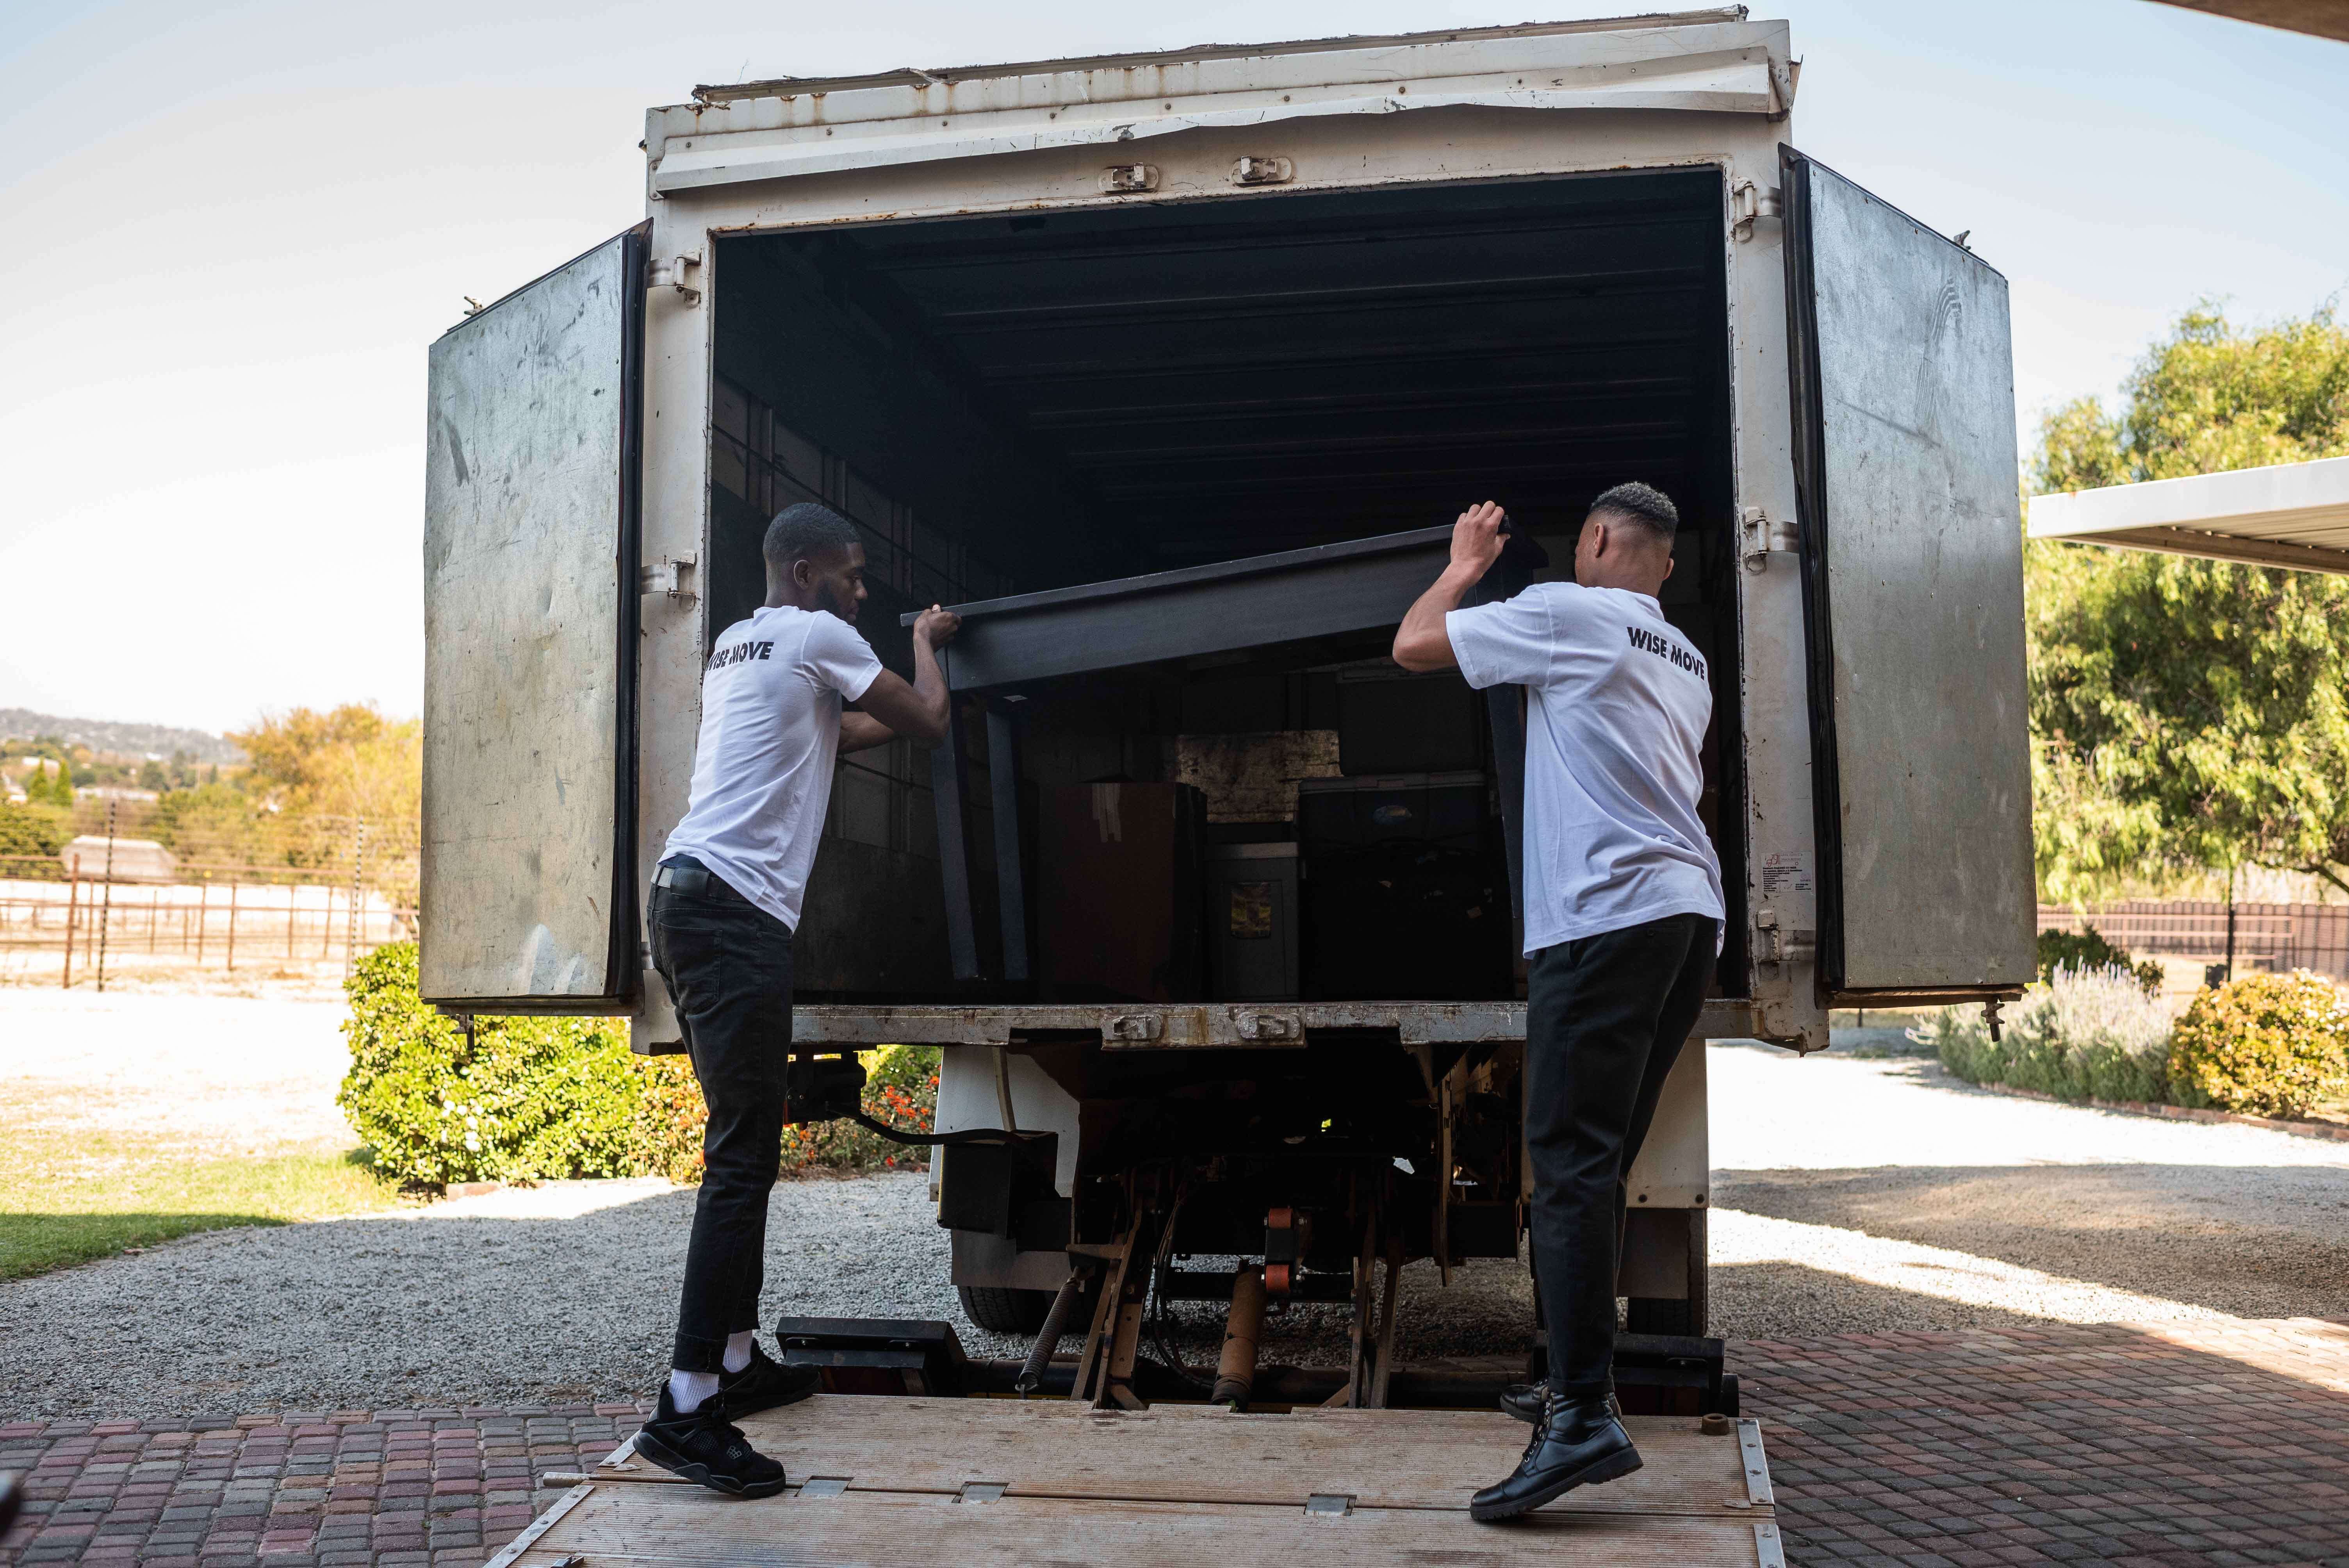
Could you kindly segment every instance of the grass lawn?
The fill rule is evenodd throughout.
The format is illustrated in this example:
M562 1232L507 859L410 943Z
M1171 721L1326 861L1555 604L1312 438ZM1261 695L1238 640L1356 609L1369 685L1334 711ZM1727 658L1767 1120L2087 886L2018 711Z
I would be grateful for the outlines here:
M191 1148L184 1139L19 1124L0 1136L0 1279L18 1278L202 1231L239 1226L274 1224L383 1209L400 1202L398 1191L357 1157L328 1150L289 1147L239 1155Z

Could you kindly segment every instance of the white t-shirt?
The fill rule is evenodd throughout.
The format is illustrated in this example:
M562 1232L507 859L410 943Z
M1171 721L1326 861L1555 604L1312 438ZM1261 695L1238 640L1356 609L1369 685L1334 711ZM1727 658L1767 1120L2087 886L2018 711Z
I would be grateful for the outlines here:
M1719 862L1696 811L1702 787L1701 748L1713 705L1706 664L1664 618L1656 599L1632 591L1551 583L1537 584L1506 602L1452 611L1445 627L1459 666L1472 687L1516 683L1529 687L1523 840L1526 953L1682 913L1723 918Z
M720 634L704 674L700 725L688 811L667 839L663 855L690 854L758 907L796 930L804 890L824 822L837 756L843 702L862 698L884 666L857 631L829 613L786 606L761 608Z

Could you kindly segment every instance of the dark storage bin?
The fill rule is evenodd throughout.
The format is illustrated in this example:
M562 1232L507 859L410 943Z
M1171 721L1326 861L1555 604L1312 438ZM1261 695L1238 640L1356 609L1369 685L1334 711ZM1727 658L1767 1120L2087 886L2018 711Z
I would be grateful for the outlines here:
M1203 792L1180 784L1104 783L1042 790L1035 864L1040 983L1044 999L1070 1001L1194 1001L1202 999L1202 879L1206 811Z
M1305 993L1317 999L1476 999L1506 997L1513 992L1509 893L1502 837L1485 778L1477 772L1304 780L1299 784L1298 827L1302 856L1302 970Z
M1341 772L1350 777L1459 772L1482 769L1486 763L1482 697L1454 671L1414 675L1388 665L1386 669L1347 671L1339 676L1336 686Z
M1210 849L1207 869L1207 940L1211 996L1217 1000L1247 1001L1294 1000L1299 995L1298 846L1292 842L1266 841L1219 844Z

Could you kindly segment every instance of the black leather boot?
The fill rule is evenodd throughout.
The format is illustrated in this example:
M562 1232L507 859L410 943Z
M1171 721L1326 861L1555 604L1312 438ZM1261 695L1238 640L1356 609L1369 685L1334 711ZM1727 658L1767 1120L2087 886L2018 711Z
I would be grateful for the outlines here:
M1541 1416L1516 1470L1507 1480L1475 1493L1470 1509L1472 1520L1485 1522L1509 1519L1535 1510L1576 1487L1614 1480L1641 1469L1642 1460L1617 1417L1611 1399L1602 1397L1570 1402L1553 1392L1547 1397Z
M1498 1397L1497 1405L1503 1412L1528 1424L1537 1424L1540 1420L1549 1392L1547 1383L1533 1382L1511 1385ZM1609 1396L1617 1415L1621 1416L1620 1400Z
M1538 1424L1547 1396L1547 1386L1542 1383L1512 1384L1498 1397L1498 1408L1515 1418L1531 1424Z

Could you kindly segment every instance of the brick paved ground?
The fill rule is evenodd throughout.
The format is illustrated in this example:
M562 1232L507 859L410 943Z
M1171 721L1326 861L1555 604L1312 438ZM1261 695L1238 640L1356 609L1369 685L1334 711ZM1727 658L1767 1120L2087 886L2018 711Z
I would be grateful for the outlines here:
M54 1422L0 1426L0 1469L28 1470L26 1514L0 1544L0 1564L56 1563L185 1564L187 1568L297 1568L303 1564L430 1568L477 1568L534 1516L537 1478L551 1470L581 1470L605 1457L642 1418L631 1405L512 1409L310 1412L151 1422Z
M1934 1568L1987 1568L2014 1563L2105 1561L2163 1568L2206 1564L2349 1564L2349 1326L2296 1320L2262 1325L2049 1326L2040 1329L1888 1334L1735 1346L1748 1413L1762 1416L1790 1562Z
M1763 1417L1793 1563L1992 1568L2013 1563L2107 1561L2160 1568L2206 1564L2349 1565L2349 1326L2298 1320L2257 1326L2075 1326L1863 1336L1734 1346L1749 1412ZM605 1406L538 1409L303 1413L150 1423L31 1423L0 1428L0 1468L30 1470L28 1514L0 1544L0 1563L138 1563L202 1568L475 1567L533 1517L538 1477L592 1465L640 1419L631 1407Z

